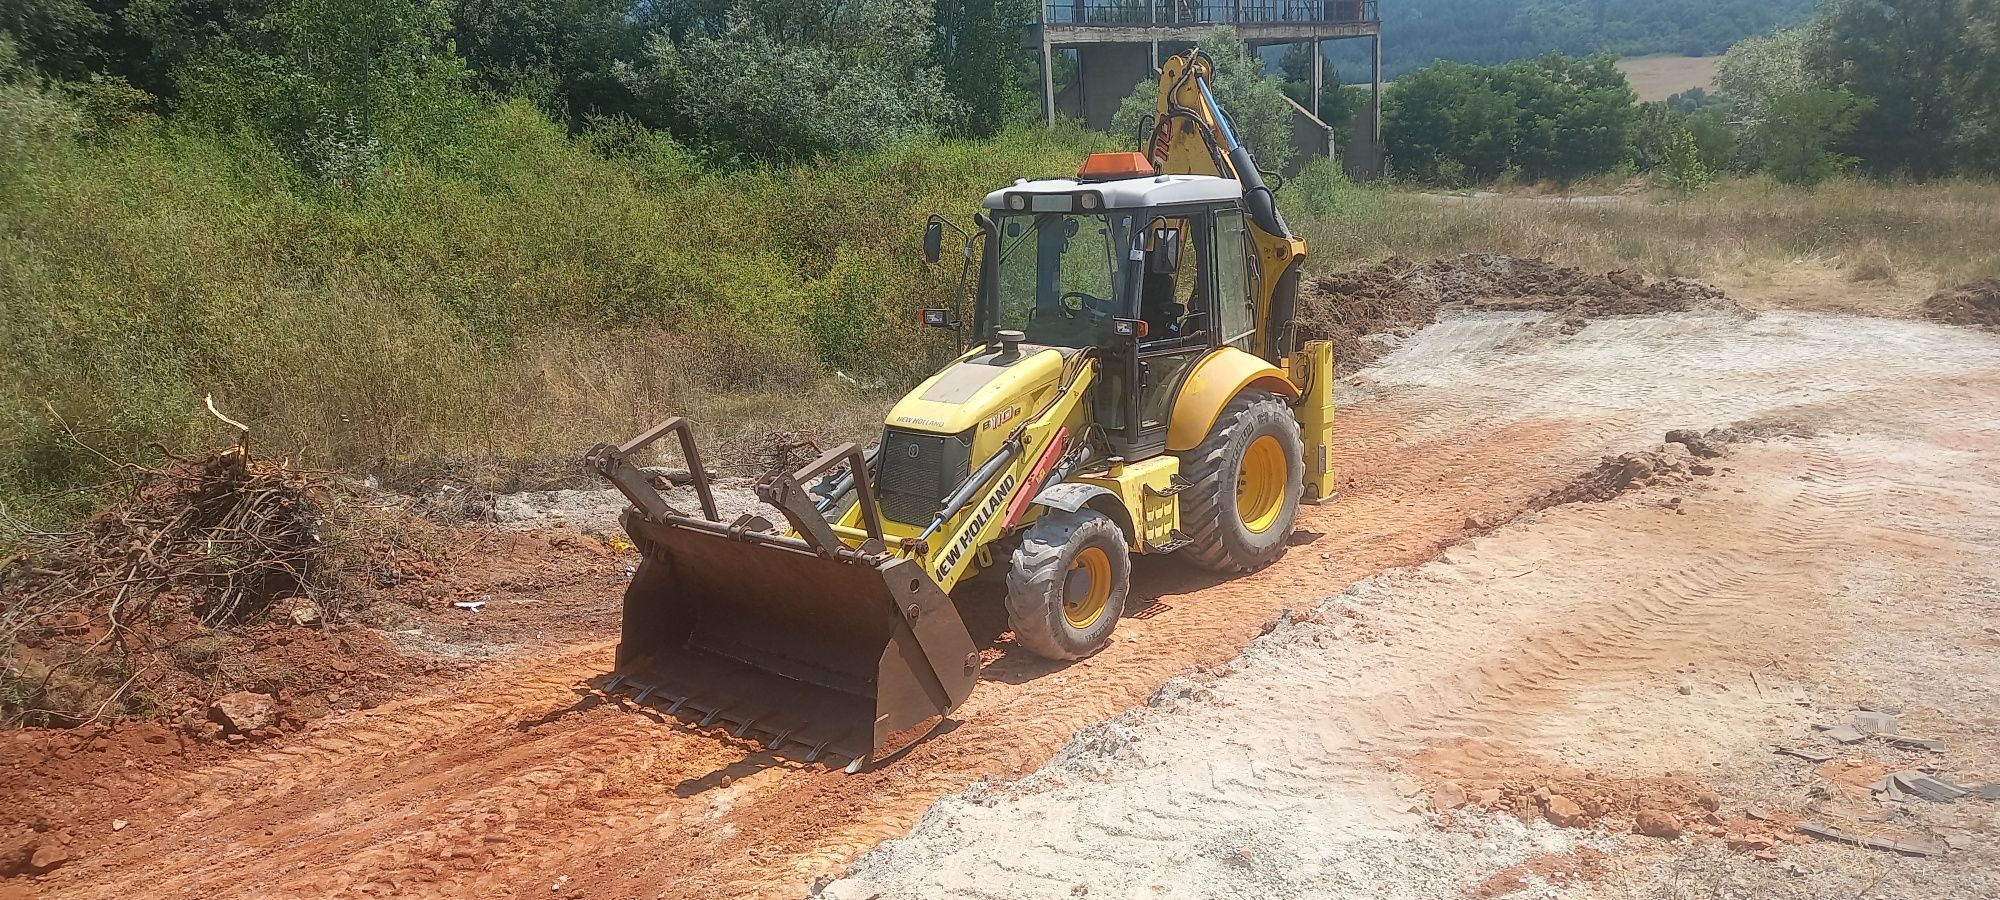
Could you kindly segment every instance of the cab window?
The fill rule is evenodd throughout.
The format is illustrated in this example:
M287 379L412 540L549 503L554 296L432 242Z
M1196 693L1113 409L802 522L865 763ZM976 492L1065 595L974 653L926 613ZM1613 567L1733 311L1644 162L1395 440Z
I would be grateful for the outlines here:
M1254 300L1250 285L1250 260L1251 248L1242 214L1238 209L1216 212L1214 252L1216 276L1215 308L1221 343L1247 348L1248 338L1255 329L1255 315Z

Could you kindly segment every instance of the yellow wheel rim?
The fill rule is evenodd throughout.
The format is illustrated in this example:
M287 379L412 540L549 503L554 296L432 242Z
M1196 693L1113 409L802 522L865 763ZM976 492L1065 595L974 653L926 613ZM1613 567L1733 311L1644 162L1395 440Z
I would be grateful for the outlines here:
M1282 511L1284 494L1288 479L1288 467L1282 445L1275 436L1265 435L1254 440L1246 450L1239 474L1236 496L1237 512L1247 530L1261 535L1274 525Z
M1073 629L1087 629L1099 621L1106 611L1112 587L1112 569L1111 560L1103 549L1096 547L1086 547L1073 558L1064 587L1063 614L1066 621Z

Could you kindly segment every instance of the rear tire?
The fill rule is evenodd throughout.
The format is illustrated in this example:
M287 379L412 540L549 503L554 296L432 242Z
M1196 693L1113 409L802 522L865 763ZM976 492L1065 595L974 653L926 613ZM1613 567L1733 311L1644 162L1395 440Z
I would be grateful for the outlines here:
M1205 568L1223 572L1249 572L1266 566L1282 554L1294 526L1303 486L1303 444L1299 426L1289 406L1276 395L1259 389L1242 392L1228 404L1203 442L1193 450L1180 454L1182 474L1193 485L1181 493L1181 522L1193 543L1183 551Z
M1008 575L1007 610L1019 647L1049 659L1074 660L1086 658L1106 647L1121 615L1129 589L1130 560L1127 539L1114 521L1102 514L1085 508L1074 513L1049 509L1025 531Z

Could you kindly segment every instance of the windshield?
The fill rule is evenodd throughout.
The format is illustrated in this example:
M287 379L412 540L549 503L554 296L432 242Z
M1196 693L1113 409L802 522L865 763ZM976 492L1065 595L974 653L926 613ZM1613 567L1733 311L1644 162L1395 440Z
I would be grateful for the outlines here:
M1040 213L1001 215L997 221L1001 245L997 276L998 324L1000 328L1021 330L1032 344L1072 347L1103 345L1109 341L1125 295L1126 268L1122 263L1131 245L1132 216L1127 214L1084 214Z

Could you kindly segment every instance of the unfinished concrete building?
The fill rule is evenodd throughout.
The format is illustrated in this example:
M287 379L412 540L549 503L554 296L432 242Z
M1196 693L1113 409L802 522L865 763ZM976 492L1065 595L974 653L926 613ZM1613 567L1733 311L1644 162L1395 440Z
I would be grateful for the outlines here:
M1311 106L1294 105L1295 168L1314 155L1332 155L1337 142L1328 126L1315 116L1325 84L1324 42L1364 38L1370 42L1370 101L1356 115L1341 163L1357 179L1375 178L1381 170L1381 28L1376 0L1046 0L1035 35L1040 47L1044 112L1052 125L1059 114L1080 119L1092 128L1108 130L1119 103L1169 55L1199 42L1216 26L1232 26L1252 50L1270 45L1308 44L1312 47ZM1059 53L1073 49L1077 76L1059 91L1056 68Z

